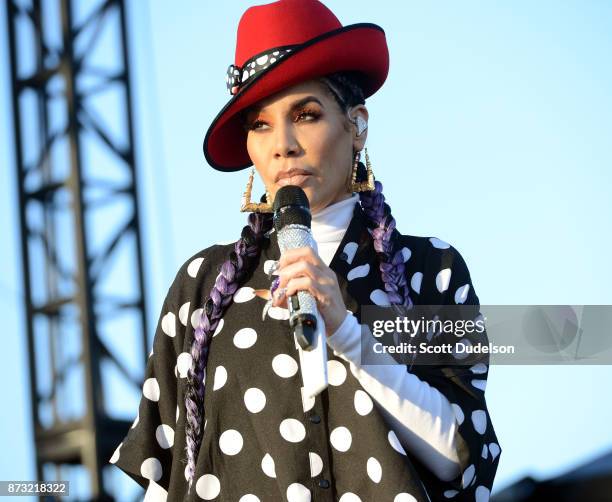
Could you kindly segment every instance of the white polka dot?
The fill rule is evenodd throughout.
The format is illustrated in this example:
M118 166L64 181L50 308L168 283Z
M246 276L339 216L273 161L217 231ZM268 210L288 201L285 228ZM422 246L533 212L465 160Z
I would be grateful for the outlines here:
M233 342L236 347L241 349L245 349L249 348L253 346L257 340L257 334L255 330L249 327L240 329L234 336Z
M253 387L248 389L244 394L244 402L247 409L252 413L257 413L261 411L265 406L266 402L266 397L263 391L257 388Z
M194 310L191 316L191 324L194 329L197 329L204 311L202 307L198 309Z
M187 352L182 352L177 359L177 369L179 373L181 378L186 378L188 375L188 371L191 367L192 363L192 356Z
M239 500L239 502L260 502L260 499L256 496L252 494L245 494L247 495L243 495Z
M347 258L346 260L348 264L351 264L358 248L358 244L355 242L348 242L344 247L343 252L346 254Z
M315 477L319 475L323 468L323 462L321 458L317 453L313 452L309 452L310 464L311 473L311 477Z
M160 388L156 378L149 378L144 381L143 387L143 395L148 399L155 402L159 401L160 395Z
M342 452L346 452L350 448L352 441L352 437L350 432L345 426L341 426L335 428L330 435L330 440L334 448Z
M219 334L219 333L222 329L224 324L224 320L223 318L219 320L217 327L214 332L213 335L213 337Z
M220 493L220 484L219 480L215 475L209 474L205 474L199 478L196 484L196 492L199 497L205 500L211 500L217 497Z
M143 477L149 480L158 481L162 476L162 466L160 462L157 458L151 457L143 461L141 465L140 471L142 476Z
M164 424L160 424L156 429L156 433L155 433L157 441L161 448L167 449L173 446L174 442L174 431L171 426Z
M403 247L401 250L403 258L403 261L406 262L410 259L411 255L412 254L410 249L407 247Z
M311 494L309 490L303 485L299 483L292 483L287 489L286 494L288 502L311 502Z
M475 491L475 502L489 502L490 492L488 488L484 486L478 486Z
M339 361L335 360L331 360L327 362L328 376L328 380L330 385L335 386L340 386L346 380L347 374L346 367Z
M119 460L120 456L120 450L123 443L124 442L121 442L114 451L114 452L110 459L109 460L110 463L114 464Z
M205 259L201 257L195 259L191 261L187 268L188 275L194 278L196 277L201 265L204 260Z
M339 498L339 502L361 502L361 498L355 494L351 492L346 492Z
M370 295L370 300L375 304L381 306L390 306L391 304L388 296L386 292L380 289L375 289Z
M474 410L471 415L473 424L475 430L480 434L484 434L487 425L487 421L486 414L484 410Z
M168 499L168 494L166 490L160 485L153 481L149 481L143 502L166 502Z
M234 303L241 303L249 301L255 297L255 293L253 287L241 287L234 293L233 298Z
M313 407L315 403L315 397L310 396L306 394L305 393L305 388L301 386L301 391L302 403L304 412L306 412L310 411Z
M467 487L472 480L473 477L475 473L475 467L472 463L463 473L462 478L462 486L463 488Z
M275 262L275 260L266 260L263 265L263 269L264 273L269 274L272 267Z
M216 366L215 373L213 378L214 382L213 387L213 392L223 387L227 380L227 370L222 366Z
M454 412L457 419L458 424L460 425L462 424L464 419L464 415L462 410L458 404L454 403L452 403L452 407Z
M279 354L273 358L272 362L272 366L275 373L279 376L283 378L289 378L293 376L297 373L298 369L298 365L296 361L292 357L287 354Z
M437 289L441 293L447 290L450 282L451 272L451 268L446 268L437 273L436 280L435 279Z
M264 65L268 60L268 56L269 55L265 54L256 59L257 64L260 65Z
M176 422L178 422L179 418L179 410L180 412L179 407L177 403L176 410Z
M493 461L498 456L500 452L500 448L498 444L493 442L491 443L489 443L489 450L491 454Z
M415 272L412 277L410 283L411 287L416 293L420 293L421 283L422 285L423 273L421 272Z
M382 473L382 468L378 460L374 457L370 457L367 461L367 473L369 477L373 482L378 483L381 481Z
M139 422L139 412L138 410L137 415L132 425L131 424L131 429L134 429L137 425Z
M176 333L176 317L174 313L168 312L162 319L161 323L162 331L167 335L171 337L175 337Z
M447 490L443 493L445 497L446 498L452 498L459 493L457 490Z
M248 79L249 75L249 71L245 69L243 72L241 81L246 81Z
M365 391L361 390L356 390L354 397L354 407L358 414L364 416L368 414L373 408L373 402L369 395Z
M270 455L270 454L266 453L262 460L261 465L262 470L267 477L276 478L275 465L274 461Z
M189 310L190 306L190 302L186 302L180 307L179 312L179 319L181 323L185 326L187 325L188 315Z
M286 440L290 442L295 443L302 441L305 437L306 432L303 424L299 420L291 418L283 420L280 425L279 430L282 437Z
M393 502L417 502L417 499L413 496L405 492L402 492L395 496Z
M429 240L434 247L440 249L447 249L451 246L448 243L436 237L431 237Z
M472 381L471 379L471 384L475 387L483 391L484 392L486 388L487 382L487 380L477 379L473 379Z
M395 450L403 455L407 455L396 434L393 430L390 430L388 434L388 440L390 444Z
M456 290L454 297L454 300L456 304L462 304L466 301L468 294L470 286L469 284L465 284Z
M477 363L470 368L470 372L471 371L476 374L483 374L487 372L487 367L488 366L483 363Z
M230 429L225 431L220 435L219 440L219 446L222 452L228 455L234 455L238 454L241 450L243 446L243 440L242 436L238 431L233 429Z
M350 270L348 274L347 273L347 278L349 281L353 280L357 278L366 277L368 274L370 270L370 265L368 264L363 264L365 265L358 266Z
M482 458L486 459L488 456L488 448L486 444L484 444L483 447L481 454Z
M289 310L286 308L275 306L271 306L267 312L267 315L272 318L278 320L285 320L289 319L290 315L289 314Z

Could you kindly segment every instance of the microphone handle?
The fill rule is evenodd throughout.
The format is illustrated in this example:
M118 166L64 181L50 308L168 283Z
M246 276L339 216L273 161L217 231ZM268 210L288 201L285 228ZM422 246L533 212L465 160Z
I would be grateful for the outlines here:
M292 328L297 342L303 350L312 350L314 346L314 342L319 326L316 301L308 291L298 291L296 295L288 296L288 308L290 313L289 322ZM300 224L290 224L284 226L278 233L278 242L281 252L290 249L308 246L318 252L317 245L308 227Z

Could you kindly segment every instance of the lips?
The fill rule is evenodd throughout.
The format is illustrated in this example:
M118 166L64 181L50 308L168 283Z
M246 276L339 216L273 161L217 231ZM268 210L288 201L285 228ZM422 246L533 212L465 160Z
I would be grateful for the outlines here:
M276 182L279 186L294 185L299 185L309 179L311 173L304 169L294 168L284 172L282 172L277 175Z
M278 180L277 185L282 186L292 185L299 186L305 183L311 178L311 174L298 174L291 176L282 178Z

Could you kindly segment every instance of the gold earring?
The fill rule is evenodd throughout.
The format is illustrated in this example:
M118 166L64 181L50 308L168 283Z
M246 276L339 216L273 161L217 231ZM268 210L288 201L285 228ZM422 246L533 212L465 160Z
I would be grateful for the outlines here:
M373 171L366 148L365 150L366 166L365 166L359 161L361 156L360 152L356 152L351 176L351 186L350 188L352 192L356 192L371 191L375 188ZM356 182L359 167L361 165L362 170L365 168L367 176L367 181Z
M255 168L252 167L247 184L246 189L242 197L242 204L240 210L242 212L267 213L272 213L273 211L271 200L271 196L266 188L265 198L266 202L255 203L251 202L251 194L253 185Z

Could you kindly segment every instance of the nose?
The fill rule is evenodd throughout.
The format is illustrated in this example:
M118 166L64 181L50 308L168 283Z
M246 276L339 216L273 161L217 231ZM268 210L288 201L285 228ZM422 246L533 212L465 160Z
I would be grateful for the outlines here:
M283 123L282 125L276 127L275 145L274 156L276 158L290 157L298 155L300 148L299 144L293 130L292 124Z

